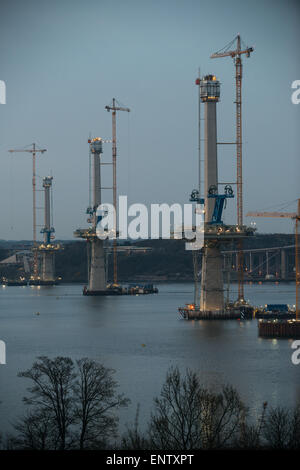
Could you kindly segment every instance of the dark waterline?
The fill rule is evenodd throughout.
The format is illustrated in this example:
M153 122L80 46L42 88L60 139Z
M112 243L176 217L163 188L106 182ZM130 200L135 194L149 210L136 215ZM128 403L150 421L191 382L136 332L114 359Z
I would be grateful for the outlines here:
M193 285L188 283L160 284L158 295L113 297L82 297L80 285L64 285L52 287L2 287L0 302L0 338L7 343L7 365L0 365L0 431L9 430L11 422L24 410L22 400L28 381L16 377L18 371L29 368L38 355L64 355L74 358L89 357L100 361L105 365L115 369L120 388L132 401L131 405L120 413L121 431L125 424L133 421L137 404L141 404L140 417L142 424L147 420L154 396L158 394L168 368L172 365L177 365L183 370L188 366L199 373L205 386L217 388L223 383L235 385L254 414L258 413L264 401L268 401L270 405L294 405L300 402L300 367L291 363L291 340L267 340L258 338L256 321L241 322L237 321L215 322L196 321L188 322L180 319L176 309L193 299ZM257 306L267 303L295 303L295 290L293 284L264 284L245 287L246 297ZM233 297L237 288L233 285Z

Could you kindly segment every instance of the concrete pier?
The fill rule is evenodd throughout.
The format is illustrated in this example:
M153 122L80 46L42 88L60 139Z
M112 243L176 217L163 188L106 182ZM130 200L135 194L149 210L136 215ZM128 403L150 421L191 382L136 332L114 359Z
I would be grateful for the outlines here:
M44 226L41 231L43 234L43 243L39 245L37 249L41 256L41 270L40 275L38 279L31 280L30 282L37 285L41 284L52 285L56 283L55 264L55 253L61 249L61 245L52 243L53 234L55 233L54 229L51 225L51 192L53 176L43 177L44 199Z
M101 202L101 182L100 159L103 152L101 138L94 138L89 141L90 146L92 169L92 175L91 179L92 189L92 206L87 209L87 213L89 214L88 222L92 225L86 229L79 229L74 232L75 237L83 238L87 240L89 248L88 253L88 286L84 288L83 295L106 295L109 293L107 287L104 245L104 241L98 238L96 231L99 215L97 215L97 209Z
M300 338L300 320L259 320L258 325L259 336L267 338L288 338L293 339Z
M215 76L205 76L200 83L200 95L201 99L204 104L204 147L205 195L205 225L210 224L213 215L215 204L215 199L208 197L210 189L215 188L218 193L218 172L217 149L217 118L216 105L219 100L220 92L220 86ZM200 304L200 311L211 311L218 312L223 311L224 307L223 279L222 270L222 255L220 249L220 244L217 239L213 241L205 242L203 252Z
M223 311L224 307L223 270L222 269L223 259L218 242L212 243L211 246L206 246L204 249L202 264L202 278L201 287L200 310L205 311Z
M55 281L55 269L54 256L55 256L54 252L48 252L44 251L42 254L42 266L41 277L42 281Z
M93 292L98 291L105 291L107 283L106 284L105 262L104 249L103 245L103 241L95 238L91 242L91 256L89 278L88 290Z
M281 251L281 279L284 280L285 280L287 276L286 269L286 252L283 248Z
M98 295L106 290L107 281L106 280L105 257L103 244L103 240L101 240L96 236L90 240L91 246L90 273L89 271L89 282L87 290L91 292L95 292ZM96 232L97 222L97 216L96 212L98 207L101 203L101 182L100 159L102 151L102 140L93 139L90 145L93 166L92 171L92 192L93 196L91 218L92 216L92 228L94 232Z

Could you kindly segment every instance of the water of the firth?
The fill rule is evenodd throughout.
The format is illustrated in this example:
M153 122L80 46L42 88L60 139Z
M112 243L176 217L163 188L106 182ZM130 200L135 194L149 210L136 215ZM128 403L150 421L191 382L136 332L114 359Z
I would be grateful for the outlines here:
M0 338L7 343L7 364L0 367L0 431L9 430L11 422L25 410L22 400L28 381L17 377L18 371L29 368L37 356L46 355L53 357L59 355L75 358L87 357L93 358L114 369L122 391L131 399L131 405L120 414L121 431L125 424L133 421L137 404L140 403L140 420L145 424L151 408L153 396L158 395L167 370L172 365L177 365L184 371L187 366L198 372L206 386L217 388L225 382L235 386L254 414L259 411L263 402L268 401L270 405L293 405L300 402L300 365L293 365L291 361L291 340L267 340L258 338L257 321L194 321L188 322L180 319L176 309L193 299L193 284L165 284L159 285L159 294L146 296L96 297L83 297L81 285L63 285L55 287L6 287L0 291ZM268 303L295 303L295 290L293 284L272 285L271 284L246 286L246 298L256 305Z

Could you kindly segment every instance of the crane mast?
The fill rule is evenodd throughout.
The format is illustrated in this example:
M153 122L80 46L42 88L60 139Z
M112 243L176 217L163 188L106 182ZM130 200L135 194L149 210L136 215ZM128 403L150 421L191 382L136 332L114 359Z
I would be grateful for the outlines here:
M298 233L298 226L300 219L300 199L298 199L298 210L295 219L295 255L296 287L296 320L300 319L299 299L300 277L300 271L299 254Z
M211 58L233 57L235 68L236 94L236 173L237 195L237 224L241 227L243 224L243 189L242 166L242 62L241 55L246 54L248 58L255 48L251 47L241 48L241 36L238 34L231 43L221 50L211 55ZM243 263L243 256L242 241L239 241L238 246L238 300L244 301ZM236 49L230 49L236 40Z
M116 112L121 111L130 112L130 108L120 106L116 106L116 100L117 99L113 98L111 107L110 105L104 107L108 112L112 110L112 153L113 175L113 203L115 211L114 214L114 227L115 235L113 241L113 281L116 285L118 281L117 264L117 167L116 163L117 157L117 151L116 128Z
M37 235L36 226L37 228L36 219L36 154L39 153L43 154L47 149L38 149L34 142L31 149L13 149L9 150L10 153L19 152L28 152L32 154L32 178L33 200L33 247L34 251L33 258L33 275L35 279L38 277L38 263L37 242Z
M236 74L236 140L237 162L237 221L238 225L243 225L243 203L242 170L242 63L240 55L235 58ZM241 49L240 48L240 36L237 37L238 45L237 50Z

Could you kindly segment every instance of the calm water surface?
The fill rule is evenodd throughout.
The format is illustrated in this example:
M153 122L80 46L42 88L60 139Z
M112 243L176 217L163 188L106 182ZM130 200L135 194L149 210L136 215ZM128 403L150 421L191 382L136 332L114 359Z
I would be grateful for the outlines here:
M257 413L264 400L273 405L283 404L292 405L300 402L300 367L291 363L291 340L266 340L257 337L257 320L244 322L234 321L218 322L194 321L188 322L180 319L176 309L193 299L193 285L185 283L159 284L159 295L112 297L82 297L80 285L64 285L52 287L7 287L0 290L0 338L7 343L7 364L0 367L0 431L9 430L11 423L23 410L22 397L29 382L16 376L19 371L30 367L36 356L43 355L51 356L62 355L78 358L85 357L93 358L114 369L122 391L131 399L131 405L120 413L121 431L125 424L133 421L137 403L141 404L140 417L142 424L147 420L154 396L158 394L168 368L172 365L177 365L184 370L187 366L197 371L205 385L216 388L225 383L235 385L253 412ZM295 303L294 284L266 285L245 286L246 298L256 305L268 303Z

